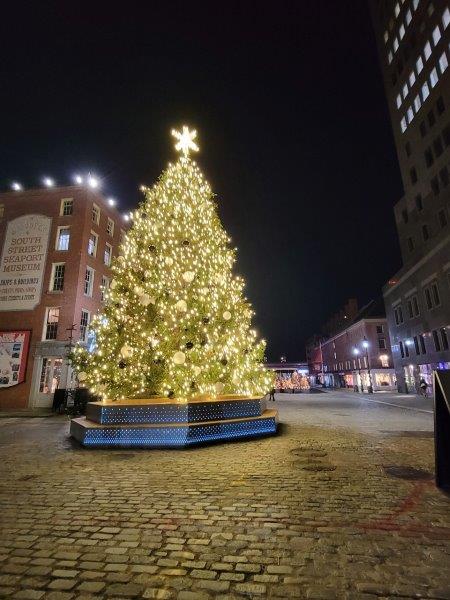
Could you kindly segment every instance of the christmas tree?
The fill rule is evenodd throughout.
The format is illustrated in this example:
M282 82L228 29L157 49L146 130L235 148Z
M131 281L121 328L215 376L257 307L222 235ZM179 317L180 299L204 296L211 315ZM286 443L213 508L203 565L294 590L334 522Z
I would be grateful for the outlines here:
M178 162L169 165L152 188L143 188L145 198L132 215L133 223L112 266L114 277L109 288L103 313L93 319L91 326L95 339L94 350L79 345L74 352L73 360L81 384L87 386L94 395L110 399L156 395L187 400L199 396L215 398L219 395L264 395L272 386L272 375L263 366L265 340L257 341L257 334L251 327L252 308L243 294L244 280L233 273L235 252L218 216L211 189L195 162L189 156L190 151L197 151L196 132L184 127L181 132L171 131L178 141L175 147L181 153Z

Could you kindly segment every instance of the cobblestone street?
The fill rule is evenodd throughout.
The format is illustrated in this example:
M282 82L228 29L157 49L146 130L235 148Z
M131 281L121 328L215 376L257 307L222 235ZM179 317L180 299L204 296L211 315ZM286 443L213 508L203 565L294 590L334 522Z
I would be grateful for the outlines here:
M85 450L68 439L68 418L0 419L1 489L0 596L21 599L75 600L101 598L156 598L186 600L224 598L450 598L450 499L435 488L433 478L433 445L431 401L329 392L325 394L279 395L276 403L280 411L281 431L278 437L185 450L161 451Z

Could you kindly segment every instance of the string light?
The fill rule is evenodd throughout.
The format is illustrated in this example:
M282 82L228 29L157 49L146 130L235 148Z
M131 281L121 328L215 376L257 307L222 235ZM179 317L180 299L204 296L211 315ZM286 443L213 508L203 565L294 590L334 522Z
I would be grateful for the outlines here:
M114 260L112 268L114 276L109 289L105 291L104 314L93 319L91 328L95 336L95 351L91 353L82 345L77 346L74 355L74 364L85 376L83 383L95 394L112 399L132 398L139 394L154 394L185 401L197 397L217 398L229 394L251 396L264 394L273 386L273 374L263 367L265 344L251 327L253 310L243 293L245 283L242 277L233 273L236 252L218 217L212 190L196 164L189 156L189 151L198 151L195 132L183 127L181 132L172 132L179 142L175 146L182 156L163 172L157 183L151 187L143 187L144 199L136 210L122 217L127 221L132 218L133 224L124 237L120 256Z

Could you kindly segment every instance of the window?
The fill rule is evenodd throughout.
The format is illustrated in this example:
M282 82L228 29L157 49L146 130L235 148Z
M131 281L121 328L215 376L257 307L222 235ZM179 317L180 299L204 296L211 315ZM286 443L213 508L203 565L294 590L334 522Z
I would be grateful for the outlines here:
M425 339L423 335L421 334L419 337L420 345L422 354L426 354L426 350Z
M382 355L380 355L380 359L381 365L383 368L389 368L389 359L388 355L384 354Z
M114 233L114 222L112 219L108 218L107 225L107 234L112 237L113 237Z
M426 132L427 134L426 125L424 121L422 121L419 126L422 139L424 136L425 138Z
M430 128L434 125L436 120L435 117L433 110L430 110L427 116L428 120L428 121Z
M52 340L56 339L57 335L59 316L60 311L59 307L46 308L46 313L44 331L44 340Z
M421 354L420 353L419 343L418 338L417 336L414 336L414 343L416 354L417 355Z
M439 157L443 152L443 147L442 142L440 137L437 137L433 142L434 154L435 152L436 157Z
M410 105L407 110L407 119L408 123L411 123L414 117L414 113L412 108Z
M448 7L444 10L442 17L442 22L444 30L446 29L450 22L450 11Z
M394 53L398 50L399 44L397 37L394 37L393 44L393 49Z
M108 291L110 283L109 278L103 275L102 277L101 284L101 288L100 293L101 291L101 301L105 301L106 297L106 292Z
M420 315L417 296L413 296L408 299L407 303L408 313L409 318L412 319Z
M434 195L436 196L439 195L440 188L438 179L436 178L438 177L434 177L430 182L431 187Z
M446 167L442 168L439 173L440 180L442 184L443 187L447 187L449 183L449 177L448 168Z
M421 194L418 194L415 199L415 202L417 210L419 211L423 210L423 203Z
M408 26L410 23L412 19L412 14L410 9L408 9L405 16L406 20L406 25Z
M405 83L403 86L402 91L403 95L403 99L404 97L405 99L408 94L408 85Z
M416 10L417 10L418 4L419 4L419 0L413 0L413 9Z
M421 99L419 94L417 94L414 100L414 106L416 113L420 110L421 106Z
M435 330L432 332L435 349L436 351L440 351L441 350L441 346L439 336L437 331Z
M429 232L428 227L425 223L422 227L422 232L423 240L426 241L429 239Z
M67 227L58 227L57 233L56 246L56 250L65 251L69 250L70 233L70 229Z
M66 198L61 200L60 212L60 216L69 216L73 214L73 199L69 198Z
M397 2L394 9L395 15L397 18L400 12L400 7L398 2Z
M448 220L447 221L447 216L444 209L443 209L439 211L438 216L439 223L441 228L445 228L447 224Z
M449 348L449 343L447 333L445 328L442 328L441 331L441 336L442 346L443 350L448 350Z
M439 59L439 63L440 73L443 74L447 68L448 66L448 60L445 52L443 52L440 57Z
M424 48L424 52L425 60L429 60L428 59L431 55L431 46L429 42L427 41Z
M433 154L431 148L427 148L424 153L425 162L427 167L429 167L433 164L434 160Z
M376 329L377 334L382 334L384 331L383 325L378 325L377 324Z
M432 33L432 36L435 47L436 46L441 38L441 34L439 26L437 25L434 29Z
M385 338L380 338L379 337L378 342L379 349L386 349L386 343Z
M444 102L442 96L441 96L437 99L436 103L436 107L438 115L442 115L445 110L445 107Z
M409 82L411 88L414 84L416 80L415 74L412 70L409 76Z
M399 343L399 347L402 359L403 358L405 357L404 346L402 342L400 341Z
M120 231L120 244L123 244L125 241L126 233L122 228Z
M91 267L87 267L86 269L85 276L84 289L84 293L87 297L88 296L92 297L93 287L94 275L94 271Z
M444 141L445 145L448 146L450 145L450 124L443 129L442 134Z
M430 74L430 83L432 88L434 88L438 82L438 76L436 68L433 68Z
M440 295L438 286L437 282L434 282L424 288L425 299L428 310L430 310L435 307L440 305Z
M427 82L423 82L425 83L422 85L421 93L422 91L422 101L425 102L425 101L429 95L429 88Z
M410 170L410 174L411 182L413 185L417 182L417 173L415 167L412 167Z
M403 323L404 322L403 317L402 307L401 305L397 305L394 309L394 313L395 321L396 325L399 325Z
M391 64L393 59L393 55L391 51L389 51L388 54L388 63Z
M52 268L51 282L50 287L50 291L63 291L64 285L65 263L53 263Z
M406 209L403 209L402 212L402 217L403 221L405 224L408 223L408 213Z
M90 321L90 315L89 311L83 309L81 310L80 329L80 340L82 341L86 341L87 337L88 326Z
M423 61L421 56L420 55L416 62L416 66L417 74L419 75L423 69Z
M401 24L399 28L399 34L400 40L402 40L405 34L405 28L403 24Z
M408 237L407 240L407 244L409 252L412 252L414 249L414 242L412 237Z
M402 134L406 129L407 128L406 119L404 117L401 119L400 126L401 124L401 128Z
M402 102L402 98L400 94L398 94L396 98L396 103L398 110L401 106Z
M89 256L95 257L96 256L98 241L98 235L95 233L91 231L88 241L88 249L87 251Z
M112 247L110 244L106 243L105 245L104 258L104 263L106 266L110 266L111 265L112 253Z
M95 204L93 204L92 211L92 222L98 225L100 220L100 208Z

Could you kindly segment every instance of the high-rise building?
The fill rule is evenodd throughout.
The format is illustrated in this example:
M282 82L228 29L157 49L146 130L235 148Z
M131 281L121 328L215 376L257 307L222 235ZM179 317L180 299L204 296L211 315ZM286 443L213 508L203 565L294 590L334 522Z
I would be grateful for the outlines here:
M35 408L52 406L54 391L71 386L72 372L67 358L70 337L76 342L89 343L89 322L102 306L104 294L111 280L111 259L118 254L121 240L127 226L123 216L97 191L81 186L69 186L0 193L0 246L2 250L0 262L0 408Z
M405 194L394 207L403 265L399 272L392 276L383 291L399 391L417 391L421 378L430 383L433 369L450 369L450 216L449 212L450 202L450 2L441 0L370 0L371 9L386 93Z

